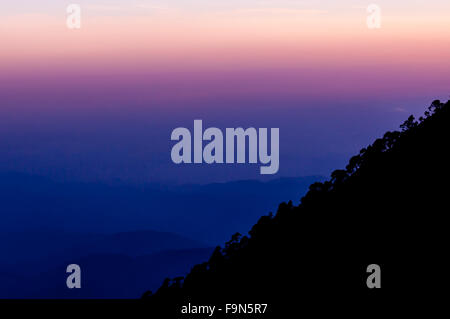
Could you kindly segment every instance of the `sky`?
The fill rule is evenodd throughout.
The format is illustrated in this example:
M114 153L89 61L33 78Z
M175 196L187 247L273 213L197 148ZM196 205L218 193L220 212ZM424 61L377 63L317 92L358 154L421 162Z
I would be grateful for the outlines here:
M348 158L386 131L395 129L411 114L421 114L434 98L445 100L450 96L450 2L446 0L376 1L381 10L381 29L369 29L366 25L368 1L229 0L225 1L201 0L147 1L73 1L81 6L81 29L68 29L66 7L72 2L18 0L0 5L0 171L19 171L64 180L187 183L201 183L252 178L261 178L258 165L176 165L170 161L170 132L178 126L192 128L194 119L202 119L205 127L280 127L280 172L275 176L327 175L334 169L344 167Z

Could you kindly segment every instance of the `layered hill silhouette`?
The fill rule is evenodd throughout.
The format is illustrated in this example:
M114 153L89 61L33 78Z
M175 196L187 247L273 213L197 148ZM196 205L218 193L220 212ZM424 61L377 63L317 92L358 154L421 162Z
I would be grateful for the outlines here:
M31 229L42 228L52 233L52 229L61 229L67 232L93 234L104 233L132 232L144 228L175 233L214 246L227 240L231 232L248 230L263 211L276 208L279 202L286 199L293 199L300 194L305 194L310 184L321 177L315 176L292 178L284 178L267 182L254 181L250 180L201 185L183 185L169 186L156 184L136 185L109 185L97 183L56 182L43 177L17 173L0 173L0 211L4 212L0 225L0 240L0 249L4 249L1 244L16 235L12 233L21 233L24 238L28 237L34 241L34 234L25 234ZM25 254L30 255L34 251L42 255L42 249L50 245L46 243L42 247ZM5 248L18 255L20 251L9 245Z
M8 265L17 270L23 263L26 270L32 263L34 270L51 266L55 263L63 263L84 256L94 254L125 254L131 257L150 254L166 250L200 248L208 247L208 245L174 233L145 230L107 234L97 233L74 232L44 228L13 233L0 233L0 248L2 252L0 259L0 270Z
M237 230L247 230L262 211L277 207L280 200L306 193L309 184L320 177L285 178L264 182L251 180L201 185L110 185L95 183L55 182L46 178L31 175L14 173L0 173L0 210L3 214L0 226L0 298L137 298L147 289L156 290L166 276L185 275L193 265L207 260L215 245L224 241L230 232ZM71 290L66 287L66 266L73 263L81 265L83 272L83 289Z
M134 298L150 286L157 288L168 273L172 275L185 274L192 265L207 260L213 249L204 244L176 234L149 230L108 234L76 233L44 229L12 234L1 234L0 239L0 248L2 253L0 257L0 298L66 299L79 298ZM67 289L66 283L63 279L67 277L66 266L74 263L80 265L83 271L83 289Z
M92 254L81 257L74 258L70 261L81 267L83 280L82 289L67 289L66 283L64 279L67 275L66 270L67 264L61 264L43 271L36 271L33 267L21 276L14 273L0 273L0 279L4 279L0 293L0 298L63 299L126 299L134 297L149 286L156 288L160 285L162 279L167 275L176 276L180 274L185 275L191 265L207 260L214 248L195 248L191 249L167 250L147 255L133 256L124 254L102 253Z
M208 262L194 266L187 276L169 279L153 294L149 291L144 294L150 312L164 311L164 318L181 317L181 306L189 303L198 305L215 304L224 307L225 303L268 303L268 314L262 317L283 318L282 314L293 316L310 309L317 314L326 313L335 314L344 309L364 316L387 306L392 306L409 312L431 296L436 302L444 295L439 292L447 287L449 231L449 219L450 125L450 101L445 103L436 100L417 121L412 115L401 126L399 131L387 132L351 159L345 168L333 172L329 181L313 183L298 206L290 202L280 204L277 213L261 217L246 237L236 234L222 247L217 247ZM381 288L370 289L366 283L368 276L367 267L373 263L381 267Z

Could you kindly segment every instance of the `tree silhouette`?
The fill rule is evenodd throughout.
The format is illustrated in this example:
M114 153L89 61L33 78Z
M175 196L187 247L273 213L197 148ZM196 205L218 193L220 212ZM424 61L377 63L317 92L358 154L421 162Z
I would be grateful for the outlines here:
M443 103L436 99L418 121L411 115L400 127L400 131L388 132L351 158L346 168L333 171L330 181L313 183L297 207L292 202L280 204L276 214L261 217L249 232L249 236L233 235L223 250L218 246L207 263L194 266L183 282L179 280L172 283L166 280L154 295L145 295L151 311L165 310L165 317L176 317L180 305L188 301L203 304L210 302L221 304L226 302L269 303L270 309L266 317L282 318L282 314L291 316L307 309L328 314L350 302L354 309L372 309L406 297L411 303L424 293L431 295L438 292L445 279L449 264L447 256L449 238L448 221L448 206L450 153L447 149L450 141L450 101ZM383 273L382 289L371 290L366 287L367 266L374 263L379 264Z

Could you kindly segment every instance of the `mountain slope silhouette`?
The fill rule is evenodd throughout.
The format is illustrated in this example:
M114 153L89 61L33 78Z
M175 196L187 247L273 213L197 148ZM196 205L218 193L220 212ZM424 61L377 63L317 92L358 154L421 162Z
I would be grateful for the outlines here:
M335 314L343 310L363 315L391 307L412 311L430 297L436 301L443 296L439 290L446 287L448 267L448 247L449 239L448 220L450 120L450 102L442 103L436 99L417 122L411 115L399 131L389 132L352 158L345 169L333 171L330 181L312 184L298 206L291 202L280 204L277 214L262 217L246 236L234 235L225 247L216 249L207 263L196 265L185 278L167 279L155 294L145 293L144 297L148 302L148 309L155 312L163 310L166 318L180 316L181 305L211 303L225 307L225 303L269 303L265 318L298 314L310 309L317 314ZM381 288L370 289L366 283L368 276L367 267L373 263L381 267Z

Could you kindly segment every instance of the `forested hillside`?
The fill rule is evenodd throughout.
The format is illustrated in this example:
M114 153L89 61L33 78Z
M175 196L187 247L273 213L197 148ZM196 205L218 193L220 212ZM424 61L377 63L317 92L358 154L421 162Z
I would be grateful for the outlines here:
M442 297L438 289L446 286L448 267L448 247L449 239L448 222L450 119L450 102L442 103L438 100L433 102L423 116L416 121L411 115L397 131L389 132L352 158L344 169L334 171L329 181L313 184L298 205L292 202L280 204L276 214L261 217L246 236L235 235L223 248L218 247L207 262L195 266L185 278L168 279L156 293L147 292L144 296L148 301L150 311L162 310L180 315L180 307L188 302L197 304L254 303L269 303L268 311L278 318L280 313L300 314L307 309L317 312L334 313L340 308L371 311L387 305L399 306L402 300L408 300L408 310L417 305L413 301L423 302L425 297ZM381 289L369 289L366 284L367 268L371 263L381 266Z

